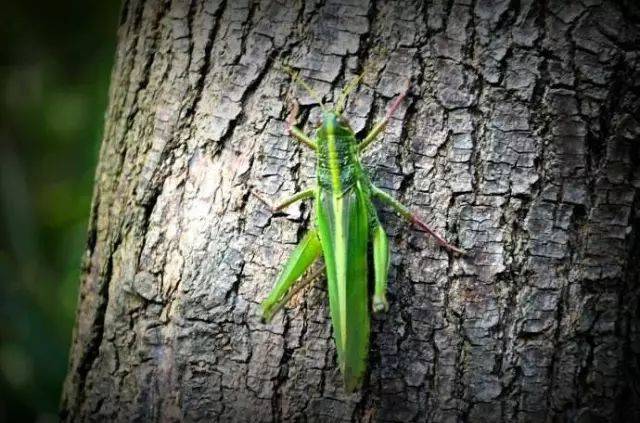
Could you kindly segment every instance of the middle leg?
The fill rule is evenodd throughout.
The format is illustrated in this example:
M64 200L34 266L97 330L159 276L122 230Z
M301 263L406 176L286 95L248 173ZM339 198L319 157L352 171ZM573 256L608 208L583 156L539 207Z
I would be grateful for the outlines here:
M466 255L465 251L449 243L439 234L433 229L421 220L403 204L379 188L372 185L371 187L373 196L379 199L389 205L403 217L423 230L433 236L440 245L448 250L461 255Z
M388 310L388 303L386 297L388 275L390 259L389 245L387 236L384 230L376 218L376 223L373 229L373 253L374 275L375 284L374 287L374 294L372 304L372 308L375 313L384 312Z

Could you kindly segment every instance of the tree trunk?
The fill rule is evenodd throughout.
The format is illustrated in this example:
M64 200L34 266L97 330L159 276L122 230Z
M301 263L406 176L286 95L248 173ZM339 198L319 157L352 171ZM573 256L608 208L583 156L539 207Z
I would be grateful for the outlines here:
M640 11L634 2L498 1L375 2L336 0L302 2L130 1L123 8L104 138L98 167L70 366L62 400L63 420L146 421L479 421L640 421L640 338L639 311L640 211ZM361 391L345 395L336 362L323 278L303 290L271 324L261 324L259 303L266 297L283 262L310 223L311 205L303 203L275 216L249 192L252 188L275 201L314 182L314 155L286 135L285 118L292 97L301 103L303 130L311 133L319 113L312 98L292 83L279 63L292 65L330 104L346 81L366 67L365 80L351 96L346 115L361 137L412 77L411 93L365 161L374 182L401 199L470 254L464 258L451 257L430 239L385 210L380 216L391 237L390 311L373 319L368 375Z

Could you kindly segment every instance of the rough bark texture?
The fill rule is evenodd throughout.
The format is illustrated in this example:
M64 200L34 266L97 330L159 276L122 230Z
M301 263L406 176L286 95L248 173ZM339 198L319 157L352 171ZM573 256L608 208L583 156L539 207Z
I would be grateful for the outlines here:
M639 319L640 203L640 11L634 2L499 1L471 0L404 2L319 0L303 2L131 1L124 4L104 139L100 156L70 366L61 406L64 420L308 421L640 421L640 334ZM286 136L287 97L297 97L302 105L302 124L309 133L319 113L309 96L294 86L272 58L292 64L330 102L351 77L368 64L369 74L350 100L347 115L361 137L411 76L412 92L366 161L374 182L405 201L471 255L455 259L386 210L381 216L391 236L390 312L374 320L368 378L361 392L345 395L336 366L324 280L304 290L271 325L259 322L259 302L265 298L283 261L309 223L311 206L302 204L274 216L249 193L250 186L276 200L313 182L314 155Z

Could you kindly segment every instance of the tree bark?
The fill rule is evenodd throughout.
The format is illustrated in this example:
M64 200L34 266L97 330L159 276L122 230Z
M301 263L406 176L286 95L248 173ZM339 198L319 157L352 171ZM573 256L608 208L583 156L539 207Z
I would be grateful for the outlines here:
M103 143L100 154L69 369L62 400L63 420L150 421L505 421L640 421L639 369L640 153L640 11L633 1L502 1L466 0L422 2L346 1L271 2L133 0L124 2ZM249 192L252 188L276 201L314 182L314 155L286 135L285 119L290 98L301 102L303 128L310 134L320 113L312 98L294 85L278 63L292 65L330 103L352 76L367 67L363 84L351 95L346 116L361 137L411 77L411 93L365 161L374 182L404 201L470 255L456 259L386 209L380 216L391 237L390 311L373 321L368 375L361 391L345 395L336 362L324 279L303 290L271 324L261 324L259 303L266 297L280 268L310 222L311 204L296 205L275 216Z

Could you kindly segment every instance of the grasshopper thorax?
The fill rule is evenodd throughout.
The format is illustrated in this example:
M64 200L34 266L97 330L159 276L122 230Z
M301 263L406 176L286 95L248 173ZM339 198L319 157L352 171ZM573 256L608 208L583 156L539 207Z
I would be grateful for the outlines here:
M354 133L347 121L334 111L324 111L322 118L322 123L316 134L316 141L318 148L318 177L320 186L335 192L343 192L352 186L358 174L359 164L357 157L357 141Z

